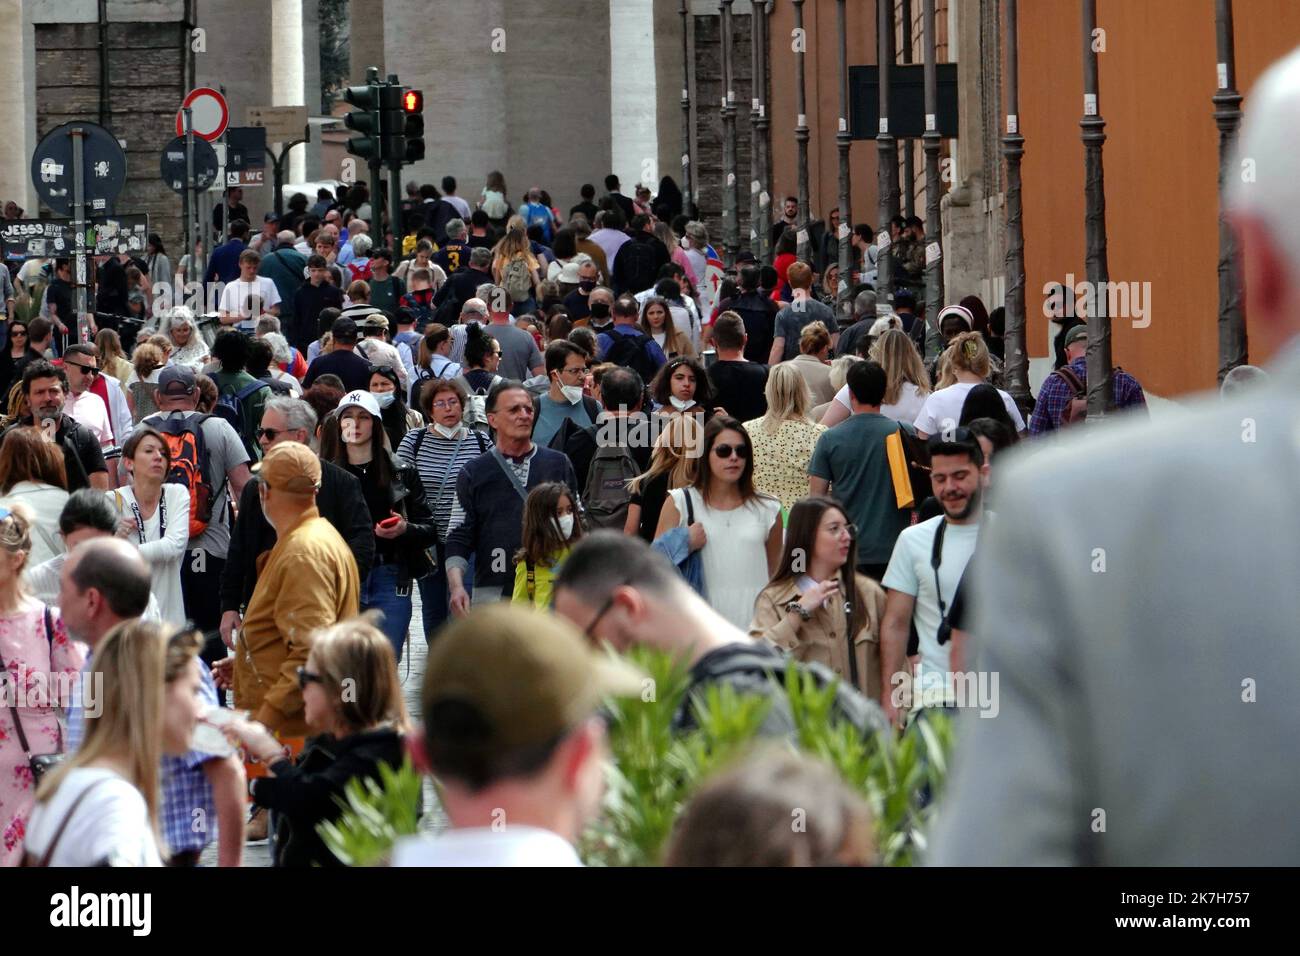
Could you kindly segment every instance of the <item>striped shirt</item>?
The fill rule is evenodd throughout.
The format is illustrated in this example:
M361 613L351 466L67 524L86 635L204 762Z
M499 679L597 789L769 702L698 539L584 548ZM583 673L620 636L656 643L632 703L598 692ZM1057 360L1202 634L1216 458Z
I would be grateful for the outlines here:
M465 428L463 438L446 439L431 427L408 431L395 454L403 465L415 465L427 496L427 504L434 517L439 539L444 540L449 530L464 521L464 512L456 493L457 477L465 465L491 448L489 440L483 432Z

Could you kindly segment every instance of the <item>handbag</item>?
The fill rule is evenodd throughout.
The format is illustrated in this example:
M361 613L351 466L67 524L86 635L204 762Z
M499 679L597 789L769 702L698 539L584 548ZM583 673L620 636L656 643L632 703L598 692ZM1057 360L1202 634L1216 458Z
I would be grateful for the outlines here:
M66 757L66 753L32 754L23 726L15 698L11 698L9 707L20 746L27 758L34 782L38 785L45 775L55 769ZM44 610L44 618L47 640L52 648L52 618L48 605ZM0 672L7 672L7 666L0 656Z

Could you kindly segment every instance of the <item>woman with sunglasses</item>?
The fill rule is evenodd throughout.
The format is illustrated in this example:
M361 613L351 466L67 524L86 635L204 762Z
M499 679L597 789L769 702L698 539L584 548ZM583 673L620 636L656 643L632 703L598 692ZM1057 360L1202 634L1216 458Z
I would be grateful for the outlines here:
M106 492L119 514L118 536L138 546L142 557L150 566L153 592L157 598L163 621L179 626L187 621L181 582L181 565L189 538L190 493L185 485L165 482L170 466L170 449L162 434L150 426L136 426L123 448L123 461L130 479L129 485Z
M20 378L22 368L30 358L36 357L36 353L28 348L29 336L27 324L16 320L10 320L7 325L8 345L0 355L0 385L6 394L11 386Z
M185 757L203 709L198 654L203 642L200 633L187 630L168 639L158 623L133 620L118 625L96 645L92 672L103 681L96 714L86 710L82 741L76 752L42 781L26 835L26 852L29 862L45 866L161 866L165 850L160 835L162 756Z
M742 423L725 415L715 416L704 428L703 453L692 487L669 490L656 531L656 539L677 526L689 528L691 551L701 551L704 592L711 607L737 627L747 631L753 616L756 597L777 570L781 555L782 529L779 501L754 489L750 438Z
M856 571L856 532L840 505L833 498L818 496L801 499L791 509L780 565L769 584L759 593L749 634L753 637L766 639L801 662L818 661L878 702L881 691L880 654L880 630L885 604L885 592L876 582Z
M272 809L276 816L273 857L274 866L342 866L352 861L340 861L327 848L316 830L321 823L335 820L344 812L338 801L352 779L379 781L381 764L399 769L405 758L403 739L408 723L396 661L386 636L363 617L345 621L313 634L307 664L297 670L306 719L314 738L294 763L284 757L284 745L258 723L237 719L226 726L227 736L268 767L269 775L255 780L250 788L255 806Z
M437 542L437 528L426 501L425 489L416 468L404 464L390 452L378 405L371 392L356 390L344 396L335 412L322 423L319 457L348 471L360 481L374 529L376 550L373 565L361 583L360 604L362 610L376 609L383 612L382 627L393 647L396 660L400 660L412 617L411 584L434 570L428 552Z
M651 395L657 405L656 414L671 416L688 414L703 417L712 413L711 406L713 395L711 386L705 370L694 358L680 356L667 361L650 383Z
M28 594L23 578L32 548L32 527L29 513L21 506L14 510L0 508L0 670L6 674L5 687L13 688L15 675L49 675L51 682L75 679L84 663L86 648L70 640L58 612ZM30 769L30 756L62 753L66 744L55 707L69 703L62 700L29 698L18 713L21 726L14 725L15 710L0 706L0 793L0 866L16 866L22 855L24 830L33 807L36 785Z

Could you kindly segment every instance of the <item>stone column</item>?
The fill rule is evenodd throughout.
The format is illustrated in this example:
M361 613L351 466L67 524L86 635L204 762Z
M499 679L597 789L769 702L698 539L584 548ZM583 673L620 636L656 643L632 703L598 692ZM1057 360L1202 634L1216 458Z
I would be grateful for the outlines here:
M303 52L303 0L271 0L272 33L274 38L272 49L271 96L270 106L297 106L306 104L304 81L305 75L305 60ZM293 149L285 166L287 182L298 183L305 181L306 156L304 147L298 146ZM282 147L276 144L277 151Z
M36 213L36 199L30 180L31 156L36 144L35 127L34 29L25 14L23 0L0 0L0 18L8 27L0 33L0 115L7 117L5 137L0 137L0 198L16 200L31 216Z

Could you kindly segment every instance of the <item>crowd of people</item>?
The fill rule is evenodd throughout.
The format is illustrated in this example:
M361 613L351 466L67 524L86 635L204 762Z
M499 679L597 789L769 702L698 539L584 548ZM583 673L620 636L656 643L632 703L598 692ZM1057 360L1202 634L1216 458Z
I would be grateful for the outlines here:
M773 262L746 255L726 270L670 179L626 197L612 175L600 200L590 185L566 219L536 186L513 208L500 173L491 174L473 210L450 179L408 190L398 238L370 236L364 188L299 202L253 237L235 192L223 206L227 236L203 266L207 281L222 283L213 336L190 306L170 305L129 336L105 326L88 343L69 340L65 260L55 261L42 315L9 321L0 359L11 383L0 454L0 652L13 682L39 672L103 680L95 708L75 706L65 728L53 700L1 714L0 754L3 862L191 864L215 841L221 865L239 865L245 839L273 838L277 865L338 864L315 832L348 781L400 762L409 744L440 782L451 833L398 846L395 863L576 863L575 842L600 805L604 728L596 713L604 693L639 693L639 675L583 642L665 649L688 664L693 691L721 682L773 699L764 734L793 732L779 676L787 659L840 684L840 708L866 733L960 706L952 675L969 664L968 570L978 550L995 459L1024 439L1072 425L1085 388L1086 325L1063 329L1058 364L1031 411L1002 390L1000 319L972 295L928 321L914 293L895 289L891 314L877 318L872 228L854 228L851 309L841 310L833 244L819 242L810 262L796 256L797 202L772 227ZM818 784L817 769L768 758L705 793L684 820L669 859L703 865L733 856L708 825L734 790L811 787L841 818L820 844L770 849L770 859L867 862L861 805ZM416 632L429 646L418 734L402 700L398 666L409 654L418 593ZM901 222L892 249L906 278L922 224ZM1117 404L1142 407L1141 385L1118 372ZM167 276L171 265L152 257L138 272ZM496 807L513 821L502 834L490 824Z

